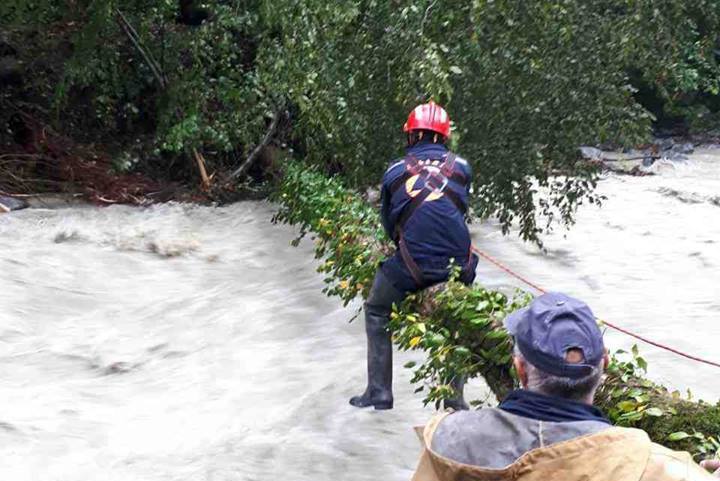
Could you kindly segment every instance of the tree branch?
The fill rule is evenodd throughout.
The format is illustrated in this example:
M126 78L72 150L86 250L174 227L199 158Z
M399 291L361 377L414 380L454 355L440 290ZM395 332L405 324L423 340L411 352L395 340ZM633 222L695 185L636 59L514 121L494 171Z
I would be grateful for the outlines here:
M116 9L119 24L140 54L142 55L145 61L152 71L154 75L163 89L167 87L168 83L167 79L158 63L153 57L151 52L146 49L142 44L142 42L136 30L132 26L122 12L118 9Z
M262 149L269 143L276 131L283 108L279 108L276 112L272 121L263 139L260 144L258 144L248 157L240 166L240 167L233 172L230 177L231 180L239 177L243 175L255 161Z

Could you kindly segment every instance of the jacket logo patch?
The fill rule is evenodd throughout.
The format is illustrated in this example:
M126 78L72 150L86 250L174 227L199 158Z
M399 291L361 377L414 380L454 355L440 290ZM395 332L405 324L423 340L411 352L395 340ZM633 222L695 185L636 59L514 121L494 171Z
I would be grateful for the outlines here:
M405 190L409 197L413 198L420 194L423 189L430 189L431 192L424 201L436 201L444 196L444 191L448 184L448 180L441 171L436 162L433 162L428 165L423 165L423 172L412 176L405 182ZM424 180L419 182L422 176Z

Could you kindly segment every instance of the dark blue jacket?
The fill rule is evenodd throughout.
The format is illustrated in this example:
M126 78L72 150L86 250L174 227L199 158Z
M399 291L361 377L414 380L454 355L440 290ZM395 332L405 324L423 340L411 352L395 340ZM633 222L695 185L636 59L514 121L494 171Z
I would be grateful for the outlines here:
M500 403L499 408L512 414L536 420L550 422L596 421L610 424L599 409L590 405L568 399L544 395L536 392L520 389L512 392Z
M472 261L472 276L462 280L469 283L474 279L474 268L477 262L476 256L470 256L471 239L463 214L446 195L436 200L426 200L412 215L407 222L403 231L404 238L410 253L423 274L424 285L417 285L398 251L382 265L383 272L398 289L406 292L415 291L446 280L448 276L448 266L452 257L461 267ZM384 174L381 195L381 216L383 225L389 237L396 240L396 224L401 213L412 199L403 185L392 195L391 184L405 173L404 159L398 159L392 163ZM442 144L421 143L407 149L406 155L413 155L417 160L440 159L450 151ZM467 209L470 181L464 186L454 180L450 181L445 189L452 189ZM467 180L472 178L471 168L465 160L457 157L454 169L464 175ZM422 180L413 188L420 189Z

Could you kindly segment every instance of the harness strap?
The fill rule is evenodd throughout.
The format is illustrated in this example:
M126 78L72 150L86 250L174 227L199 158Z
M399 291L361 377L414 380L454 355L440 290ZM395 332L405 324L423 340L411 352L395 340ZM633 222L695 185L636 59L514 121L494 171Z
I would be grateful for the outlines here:
M424 276L420 268L415 261L410 253L401 230L398 233L398 244L400 253L404 263L419 288L424 285Z
M410 202L403 210L396 224L396 234L398 238L398 246L403 260L405 264L418 286L424 285L424 277L422 271L417 264L411 255L404 239L403 231L406 223L418 208L421 206L432 191L429 189L423 189L418 195L413 198Z
M424 202L427 198L433 191L429 189L422 189L419 194L412 198L402 211L396 223L396 228L399 232L403 230L407 222L414 213Z
M440 167L441 172L448 178L454 173L454 168L457 155L453 152L449 152L446 156L445 160Z
M446 189L443 193L456 207L463 215L466 213L466 207L463 203L459 195L455 192L450 189Z
M473 269L473 247L471 242L468 252L468 259L465 265L461 271L461 278L469 275Z
M416 196L412 198L402 211L396 223L396 234L399 250L404 263L419 288L424 285L424 274L413 258L406 244L403 233L406 224L415 212L436 189L441 189L448 180L453 180L465 186L467 181L463 174L455 171L456 155L450 152L439 167L441 175L428 173L414 156L410 155L405 160L405 172L392 183L390 187L391 196L395 194L412 176L423 175L424 186ZM459 195L450 188L446 188L441 191L455 206L462 214L466 213L466 208ZM469 252L468 261L461 271L466 275L472 267L472 256ZM442 185L433 185L439 183Z
M419 161L413 155L409 155L405 160L405 172L395 180L390 186L390 194L393 195L413 176L421 173L423 169L418 167ZM441 164L440 169L443 175L447 178L463 186L467 185L467 177L461 172L455 171L454 167L456 163L457 155L451 152L446 155L446 160Z

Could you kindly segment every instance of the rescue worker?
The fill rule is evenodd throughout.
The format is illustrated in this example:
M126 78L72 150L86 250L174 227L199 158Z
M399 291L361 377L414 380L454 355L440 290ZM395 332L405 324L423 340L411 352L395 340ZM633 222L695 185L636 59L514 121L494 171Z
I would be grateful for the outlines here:
M461 268L460 280L468 284L473 282L478 259L471 251L471 240L465 220L472 172L468 162L449 151L446 144L451 132L450 117L441 106L432 102L418 106L410 113L404 128L407 138L406 157L392 162L383 177L381 196L381 219L385 230L396 246L396 253L385 262L377 272L370 294L365 305L365 323L367 338L367 360L368 382L364 393L350 398L350 404L357 407L373 407L377 409L391 409L393 405L392 384L392 346L388 323L393 304L399 304L408 294L448 280L451 261ZM454 379L451 383L458 394L457 399L446 401L445 406L457 409L468 409L462 398L464 379Z
M535 299L529 306L508 316L504 324L515 340L514 364L522 389L511 393L498 407L438 416L425 427L422 440L424 447L413 481L446 481L462 479L468 481L543 481L555 479L566 481L668 481L716 479L694 462L688 453L674 451L651 442L647 434L639 429L614 427L593 404L594 396L609 361L600 329L590 308L581 301L559 293L549 293ZM715 468L715 463L708 463L707 468Z

